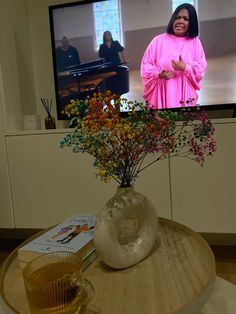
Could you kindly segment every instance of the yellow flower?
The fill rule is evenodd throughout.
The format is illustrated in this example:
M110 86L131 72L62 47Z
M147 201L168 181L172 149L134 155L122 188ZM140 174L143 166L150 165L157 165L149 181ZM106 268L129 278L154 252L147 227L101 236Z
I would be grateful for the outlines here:
M106 176L106 170L99 170L99 175L102 177Z

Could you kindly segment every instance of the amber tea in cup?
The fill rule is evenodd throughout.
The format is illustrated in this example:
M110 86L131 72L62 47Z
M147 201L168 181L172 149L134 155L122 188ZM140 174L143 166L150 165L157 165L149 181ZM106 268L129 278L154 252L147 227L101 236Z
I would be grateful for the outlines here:
M91 284L88 280L82 278L82 260L77 254L68 252L55 252L53 253L45 254L35 259L28 264L23 271L23 275L24 283L31 313L40 314L38 313L65 314L85 314L88 302L93 298L94 290Z

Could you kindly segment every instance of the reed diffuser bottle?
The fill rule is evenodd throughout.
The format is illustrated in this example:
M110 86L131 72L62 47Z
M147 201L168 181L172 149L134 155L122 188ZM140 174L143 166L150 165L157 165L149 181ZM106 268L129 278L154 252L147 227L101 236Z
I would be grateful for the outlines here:
M44 120L45 125L45 129L56 129L56 127L55 118L50 115L52 114L48 114L47 118L46 116Z
M52 99L51 98L50 103L48 99L41 98L41 101L47 113L47 115L44 120L45 125L45 129L56 129L56 124L55 119L51 114L52 103Z

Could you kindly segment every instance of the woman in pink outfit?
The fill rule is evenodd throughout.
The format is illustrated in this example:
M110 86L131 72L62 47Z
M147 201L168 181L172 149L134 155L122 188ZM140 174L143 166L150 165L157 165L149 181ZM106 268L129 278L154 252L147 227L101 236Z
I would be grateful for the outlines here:
M176 8L171 18L167 27L167 32L156 36L151 42L145 52L141 64L141 74L144 86L144 98L150 108L159 109L192 106L196 105L198 97L197 92L200 88L200 84L205 72L207 65L203 48L198 35L198 20L195 8L191 4L184 3Z

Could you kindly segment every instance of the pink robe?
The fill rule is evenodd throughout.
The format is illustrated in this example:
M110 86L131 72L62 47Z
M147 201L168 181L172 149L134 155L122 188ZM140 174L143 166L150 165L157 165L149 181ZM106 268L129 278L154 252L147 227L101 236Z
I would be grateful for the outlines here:
M141 66L141 74L144 86L144 99L148 102L150 106L156 109L160 109L180 107L191 106L196 105L198 96L196 91L200 89L200 83L204 75L207 64L201 43L198 37L193 38L183 37L179 37L165 33L157 36L153 39L147 48L142 59ZM182 71L175 71L172 66L172 60L178 61L180 54L187 67ZM174 71L174 76L169 80L158 78L156 75L164 70L169 70ZM191 105L185 102L193 97L194 101Z

